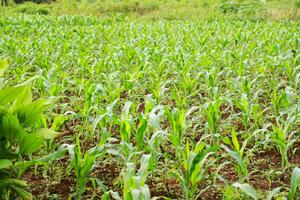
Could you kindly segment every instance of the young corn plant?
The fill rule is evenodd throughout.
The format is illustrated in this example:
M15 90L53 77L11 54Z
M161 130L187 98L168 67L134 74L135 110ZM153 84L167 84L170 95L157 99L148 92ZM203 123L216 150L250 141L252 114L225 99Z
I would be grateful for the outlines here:
M238 87L240 91L241 94L246 94L248 98L249 97L250 97L251 86L251 82L249 81L247 77L242 77L238 83Z
M201 182L204 177L205 173L205 165L208 158L210 156L218 149L214 146L210 147L205 144L206 143L201 142L195 145L194 150L190 150L190 146L188 142L185 146L185 151L182 151L180 157L181 155L178 165L178 169L173 169L172 173L178 180L183 190L184 194L184 198L187 200L193 199L197 199L196 191L197 185Z
M277 88L274 88L271 98L271 101L276 115L277 115L281 114L279 113L281 109L287 108L288 104L289 104L286 91L283 92L278 94Z
M188 97L189 96L182 95L181 91L175 86L174 87L172 90L172 100L174 100L176 104L176 107L180 109L183 109L185 104Z
M288 121L284 128L282 125L278 125L278 127L274 126L272 128L271 138L279 150L280 151L281 159L281 164L283 168L286 168L287 167L289 163L288 158L288 151L293 145L297 140L296 136L295 138L295 133L297 132L290 132L290 126L292 125Z
M286 73L288 77L290 82L294 87L296 89L299 83L300 77L300 66L296 67L295 67L291 65L287 64L283 67L285 67L285 73Z
M192 77L191 76L191 75L188 68L186 69L185 69L181 72L180 77L181 75L180 87L183 91L185 96L187 96L191 94L192 94L193 89L195 85L196 80Z
M91 180L88 176L91 170L92 170L96 163L97 159L104 155L104 148L103 144L105 143L105 140L101 141L97 146L92 148L88 150L84 153L82 152L79 138L77 135L76 142L76 146L73 146L73 148L69 148L69 153L71 158L70 163L71 168L73 168L75 173L76 179L76 187L75 198L78 199L82 199L82 194L84 193L85 189L86 183Z
M157 168L158 162L161 157L161 153L159 150L159 146L165 139L167 134L163 131L158 131L152 135L150 139L147 143L147 145L145 148L149 153L150 151L151 156L150 161L149 168L152 172L152 174L155 174L157 172Z
M168 111L167 113L170 125L171 125L171 132L169 136L169 139L176 149L181 146L184 135L184 134L186 127L185 112L184 110L174 109L172 111Z
M146 134L148 126L148 121L147 117L140 115L139 114L138 119L139 123L136 129L135 134L136 143L138 150L142 150L144 147L145 143L145 139L147 135Z
M208 87L212 89L213 88L217 86L219 74L218 69L219 68L215 67L213 68L208 72L205 74L205 83Z
M251 109L252 105L247 95L246 94L242 94L241 98L235 102L236 106L242 111L242 121L243 125L247 128L246 129L248 128L250 124L251 114Z
M244 141L242 147L240 145L237 138L236 133L233 129L231 135L231 139L227 137L223 137L222 139L225 144L230 146L233 150L229 149L227 146L223 145L222 146L228 154L228 155L234 159L235 159L238 164L238 165L236 168L239 175L248 176L248 171L247 166L244 160L244 150L250 138Z
M160 111L164 111L159 109L159 107L154 107L154 103L151 98L151 96L148 96L145 101L145 108L144 113L138 115L138 124L135 131L135 136L136 146L138 151L143 151L143 150L151 155L150 161L149 168L153 173L155 173L157 164L160 157L160 153L158 150L158 148L161 143L164 139L166 134L165 132L160 130L159 124L159 120L163 113ZM153 132L153 134L147 134L147 132Z
M114 138L109 138L109 139L111 143L106 144L107 149L107 153L117 156L121 161L122 162L126 163L132 161L136 161L137 158L140 153L140 151L137 151L136 147L134 147L132 143L129 143L122 141L118 144L114 144L119 141L118 139Z
M253 128L254 129L258 129L260 125L263 121L263 117L264 109L263 111L261 107L258 103L254 103L253 105L252 103L251 110L251 116L253 120L254 123Z
M121 117L119 122L120 124L120 132L121 140L126 142L129 143L130 143L130 140L134 125L133 124L133 118L131 114L130 113L130 108L132 104L131 102L126 102L126 103L122 111Z
M222 74L222 70L220 73L218 68L214 67L207 73L205 73L205 86L208 87L208 94L209 98L215 99L215 100L219 99L220 92L220 88L222 83L219 80L219 78Z
M123 198L121 198L118 192L116 192L110 191L110 193L114 199L121 200L150 200L151 198L150 190L146 182L148 174L149 165L151 156L149 155L144 154L141 156L140 163L140 167L138 171L137 172L136 165L134 162L127 162L126 164L126 168L125 172L123 176Z
M209 131L213 137L212 138L212 139L216 139L218 137L217 132L218 134L218 124L220 117L220 110L221 100L217 100L212 102L206 103L204 104L203 109L204 114L207 122L207 126Z
M146 141L149 137L149 135L147 135L147 131L152 131L148 129L152 128L150 127L152 126L151 119L150 114L151 116L151 112L155 105L155 103L151 97L151 95L147 95L144 101L144 104L140 104L139 106L143 106L144 108L143 113L139 113L137 117L137 121L138 123L135 127L135 135L136 145L138 150L142 150L145 146L143 146L147 143ZM153 128L159 128L157 127L152 127Z

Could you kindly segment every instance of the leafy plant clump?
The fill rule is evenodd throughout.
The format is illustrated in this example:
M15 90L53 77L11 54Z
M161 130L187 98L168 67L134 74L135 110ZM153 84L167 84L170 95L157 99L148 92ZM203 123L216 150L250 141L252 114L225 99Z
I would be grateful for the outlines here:
M46 128L36 128L41 126L42 122L42 111L47 104L45 100L37 100L33 101L30 84L17 85L19 86L6 87L0 90L0 133L1 131L0 140L0 195L1 199L13 199L19 196L23 199L31 199L32 197L25 181L21 180L21 176L25 169L37 161L47 161L51 157L38 160L30 160L28 157L39 150L44 143L45 140L51 140L56 137L57 133ZM1 76L7 66L7 60L0 61L0 74Z

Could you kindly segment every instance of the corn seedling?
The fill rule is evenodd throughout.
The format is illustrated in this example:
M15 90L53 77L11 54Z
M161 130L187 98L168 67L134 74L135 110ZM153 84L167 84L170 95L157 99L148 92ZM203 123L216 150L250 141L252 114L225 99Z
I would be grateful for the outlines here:
M179 162L179 168L183 167L183 171L177 170L172 171L172 173L178 180L183 190L185 199L192 199L196 198L196 191L198 183L204 178L205 169L204 166L209 156L213 154L217 149L217 147L207 147L205 143L201 142L195 146L193 150L190 150L190 146L188 142L185 146L185 151L183 151L181 155L181 159Z
M286 127L282 127L282 125L280 125L277 127L273 126L272 129L271 137L273 141L279 150L280 151L282 167L285 168L289 163L288 158L288 154L287 156L288 151L296 141L297 140L294 135L295 135L295 132L289 132L290 128L290 124L288 123L284 126Z
M219 100L217 100L212 102L206 103L204 104L203 108L203 112L204 112L207 123L208 129L212 136L212 138L217 138L218 128L218 124L220 116L220 109L221 101Z
M71 158L70 163L70 165L74 170L76 177L76 187L75 198L77 199L81 199L82 195L85 190L86 183L89 181L89 174L95 165L98 158L104 155L104 149L103 144L99 143L97 146L92 148L88 150L84 153L82 151L79 138L77 137L76 141L76 145L69 149L69 153Z
M224 143L230 146L233 150L229 149L227 146L223 145L223 147L228 154L228 155L234 159L235 159L238 164L237 171L238 171L240 175L247 176L248 176L248 171L247 166L244 159L244 152L245 148L247 145L249 138L243 142L242 147L241 147L237 138L236 133L233 129L231 133L231 138L230 140L227 136L222 139Z
M169 122L171 126L171 132L169 136L169 139L176 149L177 148L180 146L181 146L185 131L186 126L185 121L185 111L183 110L174 109L174 110L168 112L168 116Z
M145 154L141 156L140 163L140 167L138 171L136 171L136 164L132 162L130 162L126 163L126 168L125 172L123 176L123 199L125 200L150 200L151 198L150 191L146 183L147 178L150 159L151 155L145 155ZM113 194L114 198L118 199L122 199L118 194L114 192Z

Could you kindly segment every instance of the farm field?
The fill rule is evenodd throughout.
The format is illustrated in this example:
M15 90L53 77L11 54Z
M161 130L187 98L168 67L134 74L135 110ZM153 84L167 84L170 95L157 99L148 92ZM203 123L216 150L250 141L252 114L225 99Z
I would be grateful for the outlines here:
M123 15L114 15L106 17L15 15L0 17L0 199L14 199L19 196L24 199L120 199L128 200L167 199L227 199L284 199L295 200L300 198L299 186L300 182L300 78L300 21L287 21L218 19L212 20L155 20L151 21L133 20Z

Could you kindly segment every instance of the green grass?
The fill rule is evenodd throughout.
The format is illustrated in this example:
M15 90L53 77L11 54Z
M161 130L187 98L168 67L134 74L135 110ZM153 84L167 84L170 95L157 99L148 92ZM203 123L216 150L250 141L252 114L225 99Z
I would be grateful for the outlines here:
M122 15L99 18L95 17L65 16L14 15L0 17L0 59L8 58L9 68L0 80L1 88L22 83L33 77L32 85L33 99L51 99L55 101L46 111L43 126L60 133L57 139L46 143L45 147L27 159L48 155L64 143L75 145L63 159L29 169L22 176L28 183L30 189L36 198L63 199L68 196L86 199L109 198L110 194L116 197L117 193L125 199L150 199L148 195L176 199L194 199L200 196L205 199L246 199L248 194L254 198L266 199L267 191L273 190L275 197L299 197L297 190L297 168L300 164L299 150L300 102L300 62L299 51L300 21L238 20L228 18L211 20L171 20L137 21ZM292 183L290 187L291 172L294 168Z

